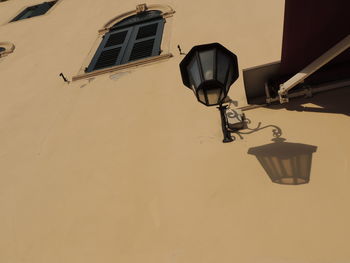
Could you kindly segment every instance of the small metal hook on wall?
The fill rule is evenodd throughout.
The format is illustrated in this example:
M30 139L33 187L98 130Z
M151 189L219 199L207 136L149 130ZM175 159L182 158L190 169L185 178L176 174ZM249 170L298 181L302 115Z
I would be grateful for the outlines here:
M272 132L275 139L279 139L281 137L282 133L282 129L279 127L275 125L268 125L261 127L261 122L259 122L256 128L250 128L246 126L245 129L249 130L247 132L241 131L234 131L234 133L238 135L242 140L243 138L242 134L245 135L251 134L266 128L273 128ZM252 122L248 119L246 119L246 124L250 124Z
M71 82L65 77L66 76L62 73L60 73L59 76L63 78L64 82L69 83Z
M182 52L180 45L177 45L178 51L179 49L179 54L182 55L186 55L186 53Z

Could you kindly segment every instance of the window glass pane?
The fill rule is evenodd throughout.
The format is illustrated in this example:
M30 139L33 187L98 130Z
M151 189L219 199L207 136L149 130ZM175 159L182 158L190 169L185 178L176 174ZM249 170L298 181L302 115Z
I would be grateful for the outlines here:
M213 79L214 59L214 50L207 50L209 51L204 51L199 53L199 56L200 58L203 71L204 78L205 80L209 80Z

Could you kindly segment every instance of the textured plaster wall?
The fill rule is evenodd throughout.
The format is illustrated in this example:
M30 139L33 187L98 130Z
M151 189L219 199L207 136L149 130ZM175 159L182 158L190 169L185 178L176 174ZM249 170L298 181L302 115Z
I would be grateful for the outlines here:
M163 62L126 70L121 74L112 73L66 84L58 76L61 71L70 78L77 74L97 38L97 31L111 18L135 8L137 1L87 0L63 0L47 15L12 23L7 23L21 8L41 1L12 0L0 3L0 42L7 41L16 44L15 52L0 60L0 262L9 263L147 262L192 263L227 262L258 263L350 263L349 241L350 157L349 118L346 114L274 109L256 109L246 113L253 128L260 122L264 125L278 125L288 141L318 146L313 158L310 183L301 186L273 184L255 157L247 154L249 148L271 143L272 129L265 129L236 139L233 143L223 145L218 110L197 103L192 93L182 85L178 65L182 59L176 47L179 43L185 53L196 44L219 42L237 54L241 69L278 60L280 56L284 5L282 0L186 1L181 0L156 3L171 5L176 11L170 26L170 50L175 57ZM246 105L242 77L231 87L230 98Z

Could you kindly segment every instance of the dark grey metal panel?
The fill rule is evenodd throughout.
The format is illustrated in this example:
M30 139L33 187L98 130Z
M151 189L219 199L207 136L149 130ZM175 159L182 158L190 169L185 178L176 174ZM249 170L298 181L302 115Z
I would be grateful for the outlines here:
M243 75L245 91L248 104L264 104L266 101L265 84L268 80L278 76L280 64L280 62L275 62L263 65L246 69L243 70Z

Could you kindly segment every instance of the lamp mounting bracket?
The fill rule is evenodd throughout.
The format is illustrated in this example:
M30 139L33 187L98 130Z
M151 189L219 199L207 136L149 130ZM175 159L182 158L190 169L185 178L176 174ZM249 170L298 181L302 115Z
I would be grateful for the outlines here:
M239 130L243 128L244 128L245 120L245 116L241 109L233 109L227 106L228 105L223 105L221 104L218 108L220 112L222 129L223 135L224 137L223 142L225 143L232 142L233 140L231 133Z

